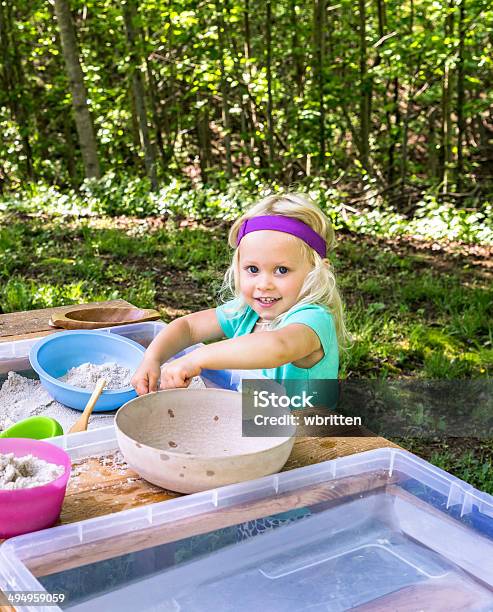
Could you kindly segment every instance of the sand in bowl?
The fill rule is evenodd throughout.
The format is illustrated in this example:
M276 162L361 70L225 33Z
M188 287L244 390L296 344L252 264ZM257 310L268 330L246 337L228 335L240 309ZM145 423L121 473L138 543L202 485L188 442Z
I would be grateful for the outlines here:
M42 385L40 381L22 376L14 371L10 371L0 390L0 431L8 428L17 422L32 416L42 415L56 419L61 425L66 434L71 427L80 417L80 411L67 407L56 401ZM70 370L60 379L69 384L92 391L101 375L107 380L106 389L117 389L130 385L131 373L129 369L112 362L108 362L100 365L87 363ZM89 423L89 429L93 429L111 425L114 420L115 410L108 413L92 413ZM200 377L195 377L192 381L189 388L204 388L205 384Z
M56 401L42 385L40 381L31 379L11 371L0 390L0 431L6 429L19 421L32 416L42 415L56 419L61 425L66 433L80 416L81 412L67 407ZM111 425L114 418L114 413L109 414L92 414L89 424L89 429Z
M105 389L112 390L120 389L131 386L131 370L114 362L108 362L98 365L87 362L72 368L63 376L59 380L75 387L93 391L99 379L104 378L107 382Z
M4 454L0 453L0 490L10 490L31 488L47 484L60 477L64 472L64 467L50 463L32 455L28 455L21 457L17 457L12 453Z

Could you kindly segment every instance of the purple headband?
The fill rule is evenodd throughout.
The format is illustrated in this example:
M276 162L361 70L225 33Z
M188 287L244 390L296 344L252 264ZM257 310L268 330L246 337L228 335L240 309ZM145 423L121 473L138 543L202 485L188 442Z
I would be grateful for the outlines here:
M326 258L326 243L324 239L308 225L298 219L290 217L273 215L268 215L264 216L259 216L247 219L240 226L237 238L237 247L245 235L252 232L263 230L272 230L287 233L297 237L301 239L318 253L322 258Z

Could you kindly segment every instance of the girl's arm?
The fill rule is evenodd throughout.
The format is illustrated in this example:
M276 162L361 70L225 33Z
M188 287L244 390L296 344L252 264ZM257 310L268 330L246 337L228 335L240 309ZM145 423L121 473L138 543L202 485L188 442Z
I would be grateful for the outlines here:
M320 348L321 344L318 335L308 326L296 323L274 331L260 332L226 340L198 348L194 351L168 364L163 370L162 383L163 387L186 387L189 383L191 378L200 374L203 369L247 369L274 368L304 358Z
M139 395L157 390L161 373L161 364L182 350L198 342L223 338L224 334L218 322L214 309L209 309L178 318L173 321L156 336L147 349L142 362L132 378L132 384Z

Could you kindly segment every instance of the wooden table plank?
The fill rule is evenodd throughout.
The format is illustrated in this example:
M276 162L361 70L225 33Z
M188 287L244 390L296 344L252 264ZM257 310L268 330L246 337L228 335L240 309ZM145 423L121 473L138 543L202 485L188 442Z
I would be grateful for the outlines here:
M399 448L399 446L388 440L382 437L376 436L364 436L360 437L325 437L297 438L290 456L282 471L285 471L334 459L358 453L385 447Z
M86 459L75 462L72 472L58 525L67 525L79 521L91 519L126 510L183 496L179 493L168 491L147 482L127 466L119 451ZM357 453L384 447L400 448L388 440L377 436L367 437L297 438L290 456L282 472Z
M0 342L12 341L17 340L45 336L60 330L49 326L48 322L51 316L55 312L66 312L74 308L74 305L55 307L28 311L22 311L0 315ZM77 305L77 308L84 309L102 306L134 306L125 300L119 299L102 302L92 303Z

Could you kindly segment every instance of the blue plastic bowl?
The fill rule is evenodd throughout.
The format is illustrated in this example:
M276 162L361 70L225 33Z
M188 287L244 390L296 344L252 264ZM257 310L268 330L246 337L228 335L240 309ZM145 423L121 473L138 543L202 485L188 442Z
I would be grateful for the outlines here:
M98 331L81 331L75 330L56 333L46 337L37 342L31 349L29 357L31 365L38 375L42 384L56 400L65 405L80 410L84 409L90 397L92 392L70 385L59 380L69 369L88 362L98 365L108 362L115 362L130 369L133 373L142 360L145 349L134 341L119 335ZM133 387L129 386L118 390L104 390L97 402L94 411L103 411L116 409L137 395Z

